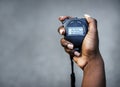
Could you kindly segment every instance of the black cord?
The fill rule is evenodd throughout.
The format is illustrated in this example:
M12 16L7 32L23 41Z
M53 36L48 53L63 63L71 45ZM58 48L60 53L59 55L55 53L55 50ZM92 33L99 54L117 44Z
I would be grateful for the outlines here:
M74 63L72 59L73 59L70 55L71 67L71 76L70 74L71 78L71 87L75 87L75 78L74 67Z

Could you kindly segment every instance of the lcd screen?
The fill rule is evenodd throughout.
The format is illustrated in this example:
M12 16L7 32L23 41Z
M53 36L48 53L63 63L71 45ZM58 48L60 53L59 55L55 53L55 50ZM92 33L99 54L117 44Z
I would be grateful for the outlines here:
M82 35L83 37L84 33L83 27L68 27L68 35Z

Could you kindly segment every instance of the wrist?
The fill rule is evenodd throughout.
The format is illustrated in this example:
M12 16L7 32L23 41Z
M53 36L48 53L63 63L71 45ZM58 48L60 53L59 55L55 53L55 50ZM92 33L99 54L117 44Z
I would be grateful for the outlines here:
M80 69L83 69L83 72L85 68L89 66L93 66L93 67L97 65L102 66L104 66L104 62L101 55L99 51L96 52L96 53L89 55L82 55L82 58L79 64L81 65L78 65L82 68Z
M83 71L83 77L84 79L83 80L82 87L89 87L87 86L94 87L106 87L106 83L104 82L106 82L105 73L104 62L100 54L95 56L93 57L95 58L93 58L89 61L88 62L84 68ZM87 81L87 85L86 83Z
M93 69L104 68L104 62L100 53L100 52L94 55L92 55L89 57L89 61L88 59L87 62L85 66L84 67L83 71L90 69Z

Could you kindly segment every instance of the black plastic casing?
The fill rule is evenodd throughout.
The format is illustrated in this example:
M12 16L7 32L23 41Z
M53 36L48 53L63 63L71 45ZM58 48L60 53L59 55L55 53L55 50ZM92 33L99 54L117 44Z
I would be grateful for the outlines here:
M86 19L84 18L80 18L74 17L76 18L72 18L66 19L62 22L66 32L65 35L65 39L69 41L74 44L74 49L78 51L82 50L81 49L82 44L83 40L85 37L88 31L88 23ZM74 34L70 34L69 30L70 31L69 29L73 30L72 31L77 31L75 29L79 30L78 29L79 28L83 30L81 31L80 32L82 33L79 33L79 31L75 34L75 32L74 33Z

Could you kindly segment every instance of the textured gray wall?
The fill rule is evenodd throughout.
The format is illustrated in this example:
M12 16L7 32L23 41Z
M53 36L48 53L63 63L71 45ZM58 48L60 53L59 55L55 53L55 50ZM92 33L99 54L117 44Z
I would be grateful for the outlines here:
M82 17L84 13L87 13L94 17L98 20L98 26L100 41L100 49L105 62L106 68L107 83L107 87L120 87L120 63L119 65L120 59L120 41L119 37L120 29L120 16L119 18L120 10L120 0L37 0L0 0L0 87L70 87L70 69L71 71L70 62L68 56L60 45L59 40L62 37L57 33L57 29L61 24L58 20L59 15L68 15ZM82 72L75 64L76 80L76 87L80 87L82 78Z

